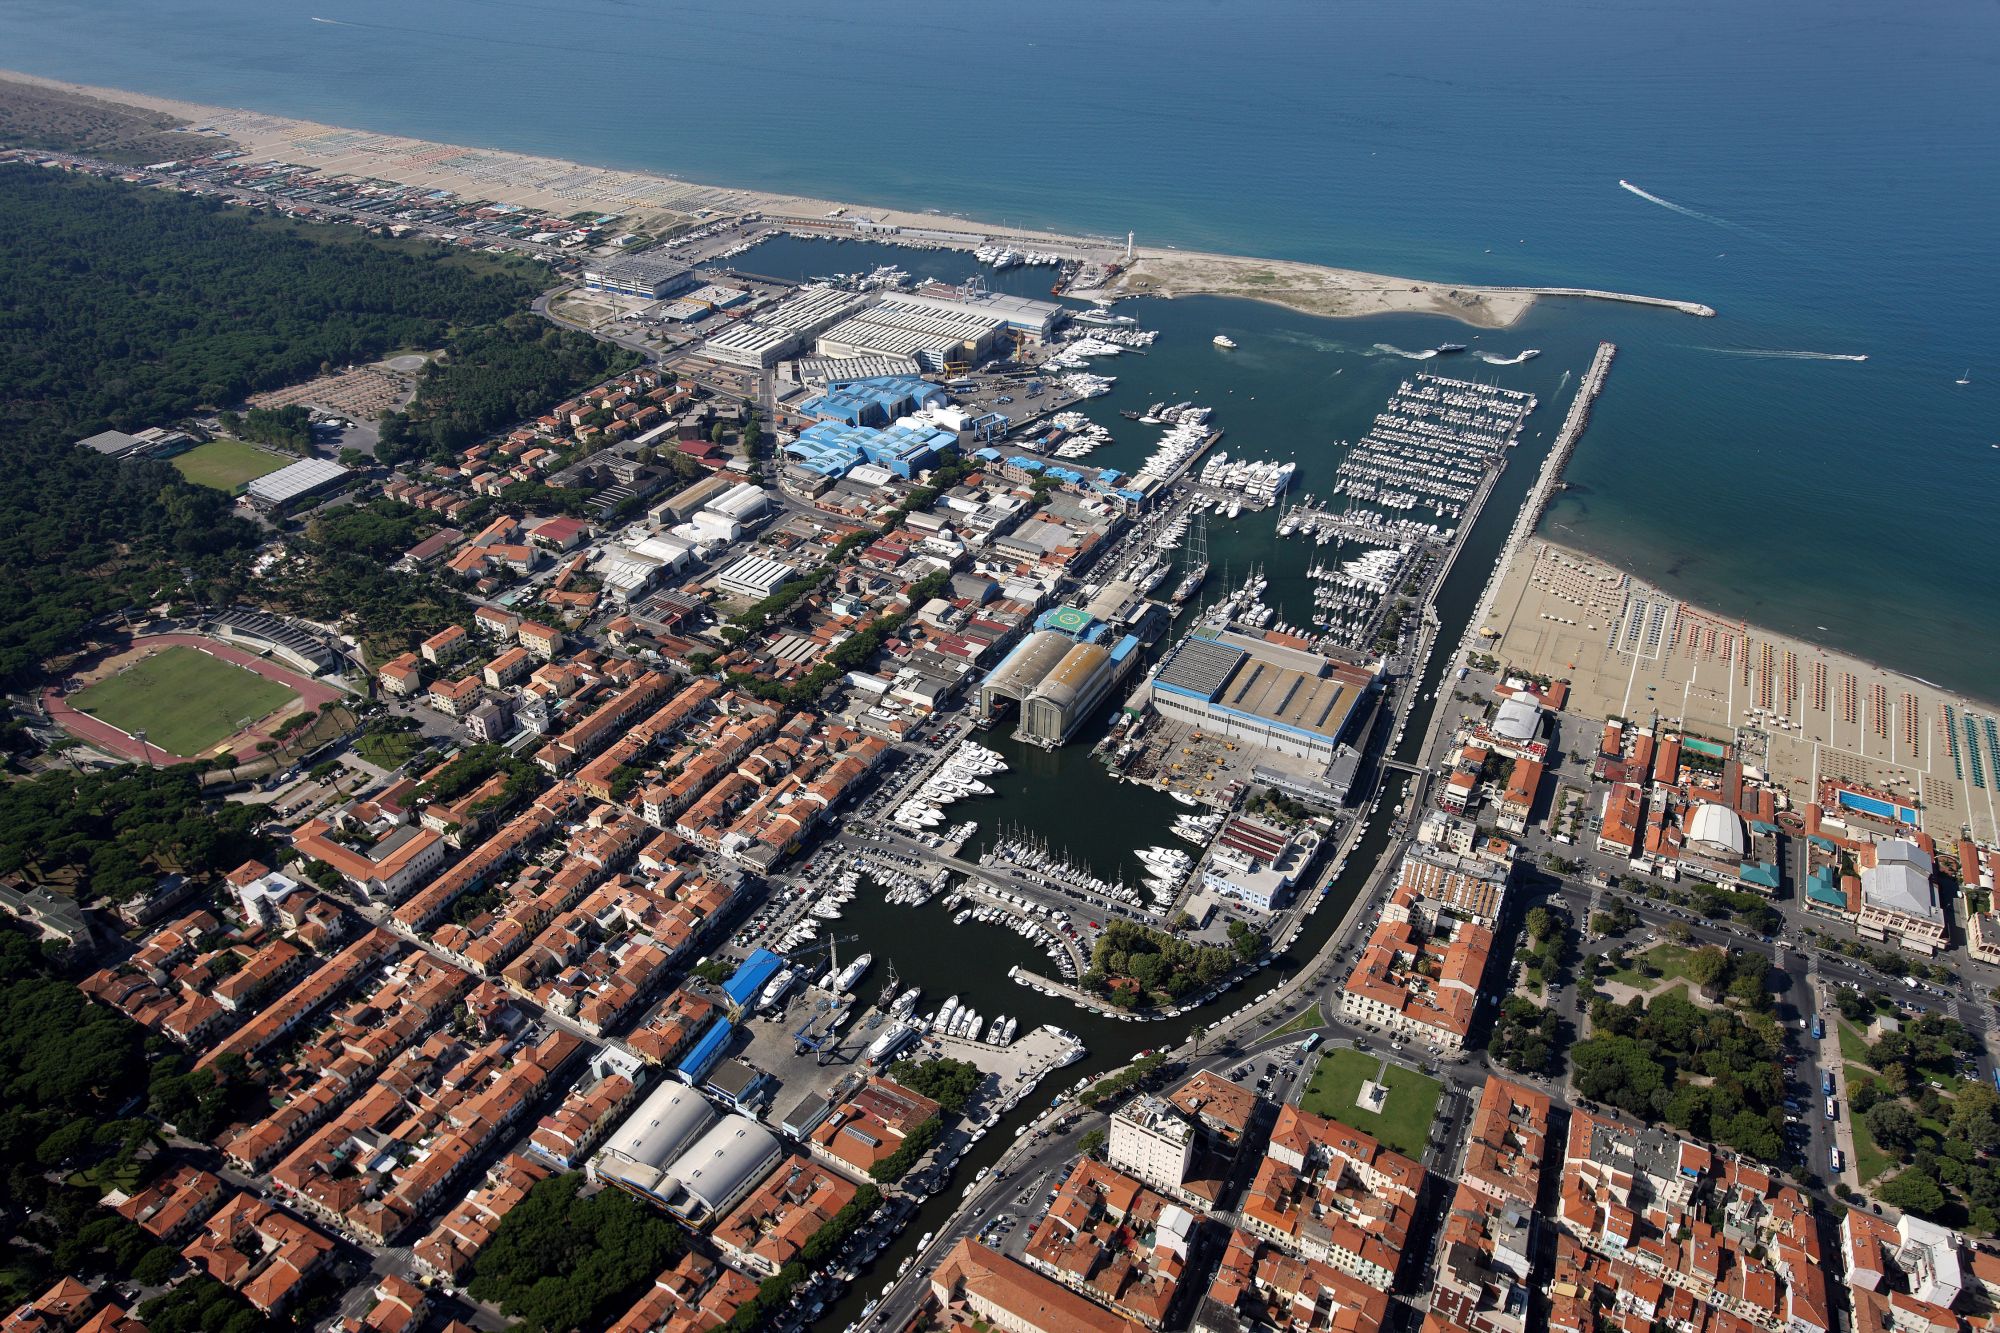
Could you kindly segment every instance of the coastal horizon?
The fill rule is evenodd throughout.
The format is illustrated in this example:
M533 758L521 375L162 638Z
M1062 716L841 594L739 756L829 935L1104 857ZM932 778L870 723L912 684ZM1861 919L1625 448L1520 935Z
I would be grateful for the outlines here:
M1732 0L1319 7L1292 0L1018 0L1001 10L781 0L661 8L622 0L344 0L313 13L263 0L18 0L1 8L0 128L1 491L0 1004L10 1015L4 1265L11 1328L648 1333L1519 1333L1673 1326L1677 1333L2000 1332L2000 579L2000 436L1993 436L2000 178L1964 168L2000 151L2000 6L1824 0L1810 15Z
M912 228L957 222L991 239L1065 246L1085 255L1116 255L1128 248L1115 237L1021 227L958 213L916 212L879 202L812 197L688 178L677 172L621 169L579 159L530 153L495 145L460 144L378 131L382 144L349 145L346 152L299 151L299 140L352 136L357 129L246 107L222 106L124 88L78 83L0 67L0 80L165 113L229 139L243 150L335 175L369 175L406 184L425 184L477 199L479 187L508 196L495 202L552 207L583 194L643 219L650 212L680 212L657 187L672 186L713 202L697 205L718 212L731 205L741 212L790 210L802 218L866 213L875 225ZM1478 329L1514 327L1540 299L1565 298L1646 306L1698 317L1714 317L1711 306L1675 297L1565 286L1505 286L1387 274L1287 258L1132 242L1136 263L1107 289L1072 291L1078 299L1210 295L1269 303L1310 315L1338 319L1390 313L1438 315ZM411 149L457 149L512 162L524 169L557 167L598 174L587 186L565 185L566 200L531 182L494 190L493 182L437 162L435 152L415 153ZM405 158L429 158L422 172L405 165Z
M1122 253L1118 238L986 222L962 213L915 212L877 203L806 196L687 179L675 172L618 169L587 161L347 127L245 107L232 107L0 68L0 80L170 115L193 129L211 128L247 153L302 165L331 176L358 175L447 190L459 195L525 206L575 204L579 195L639 219L790 210L803 218L864 215L883 226L913 228L954 225L997 240L1044 244L1104 258ZM1543 301L1602 299L1642 313L1715 312L1671 298L1559 288L1495 287L1402 277L1294 260L1134 244L1138 262L1109 290L1072 292L1073 297L1115 301L1139 297L1205 296L1264 304L1315 318L1346 320L1385 315L1426 314L1482 330L1514 330ZM1735 604L1731 588L1678 577L1673 569L1646 569L1620 529L1601 527L1552 535L1577 501L1567 492L1542 522L1541 534L1612 562L1629 575L1650 577L1696 604L1713 603L1754 624L1753 607ZM2000 675L1983 686L1939 685L1967 691L1967 697L2000 696ZM1843 650L1870 664L1894 658L1893 652ZM437 150L459 150L464 166L441 166ZM1587 449L1579 460L1586 469L1604 457ZM1774 628L1806 640L1798 623ZM562 199L540 182L562 180ZM1920 678L1897 664L1883 668Z

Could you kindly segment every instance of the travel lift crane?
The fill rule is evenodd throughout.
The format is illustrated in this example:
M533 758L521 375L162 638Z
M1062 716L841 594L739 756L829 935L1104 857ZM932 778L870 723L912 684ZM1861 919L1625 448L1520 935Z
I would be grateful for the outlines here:
M809 1005L804 1023L793 1034L796 1043L795 1054L814 1051L818 1065L828 1064L840 1044L835 1029L845 1008L837 997ZM801 963L820 955L825 955L830 968L837 976L839 966L837 949L840 944L858 942L861 937L829 935L822 941L818 940L784 955L787 963Z

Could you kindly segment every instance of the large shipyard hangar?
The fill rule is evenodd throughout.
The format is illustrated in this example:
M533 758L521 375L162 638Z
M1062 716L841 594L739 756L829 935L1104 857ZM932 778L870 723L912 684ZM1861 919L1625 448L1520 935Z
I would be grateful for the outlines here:
M1330 764L1374 678L1367 668L1248 636L1227 632L1213 637L1191 636L1182 640L1163 658L1143 692L1163 717L1321 765Z
M1049 749L1064 744L1125 677L1136 658L1137 641L1128 636L1110 644L1082 641L1056 629L1045 629L1030 635L982 682L979 691L979 716L982 723L992 723L1010 702L1019 708L1017 737Z

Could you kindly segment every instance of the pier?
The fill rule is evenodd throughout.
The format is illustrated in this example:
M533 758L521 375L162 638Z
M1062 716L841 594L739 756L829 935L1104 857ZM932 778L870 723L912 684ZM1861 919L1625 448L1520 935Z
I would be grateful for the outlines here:
M1711 318L1717 314L1714 308L1701 303L1595 289L1555 287L1489 287L1480 290L1528 294L1540 297L1571 297L1659 307L1698 317Z
M1596 399L1604 385L1617 350L1614 343L1601 342L1574 398L1557 437L1517 521L1517 528L1524 523L1529 531L1538 524L1553 496L1576 444L1587 425Z
M1580 384L1557 436L1498 556L1472 617L1468 621L1460 651L1469 647L1474 636L1484 632L1492 609L1492 601L1523 543L1534 531L1556 491L1570 455L1588 424L1596 397L1602 390L1618 348L1611 342L1601 342Z

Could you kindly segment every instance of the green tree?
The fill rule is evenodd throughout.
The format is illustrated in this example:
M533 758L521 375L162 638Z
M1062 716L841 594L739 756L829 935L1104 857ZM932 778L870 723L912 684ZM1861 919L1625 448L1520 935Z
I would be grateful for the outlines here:
M1946 1200L1943 1190L1936 1182L1914 1167L1900 1172L1875 1190L1881 1201L1899 1209L1926 1217L1935 1217L1945 1208Z
M970 1062L941 1057L923 1061L901 1060L892 1065L889 1075L892 1080L939 1103L946 1111L961 1111L977 1091L985 1076Z
M1726 951L1718 947L1711 946L1696 950L1687 960L1686 969L1691 979L1705 993L1714 993L1723 982L1729 970L1730 957Z
M1869 1108L1865 1118L1870 1136L1880 1145L1890 1150L1904 1153L1918 1142L1920 1128L1915 1116L1901 1101L1880 1101Z
M1963 1086L1955 1098L1950 1126L1953 1137L1967 1144L1978 1153L1991 1153L2000 1148L2000 1094L1983 1082L1975 1081Z

